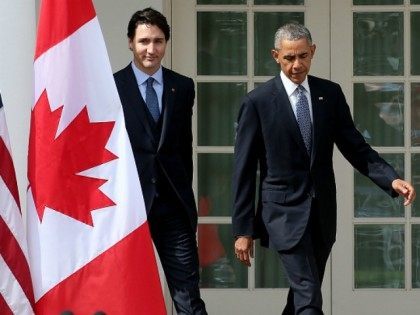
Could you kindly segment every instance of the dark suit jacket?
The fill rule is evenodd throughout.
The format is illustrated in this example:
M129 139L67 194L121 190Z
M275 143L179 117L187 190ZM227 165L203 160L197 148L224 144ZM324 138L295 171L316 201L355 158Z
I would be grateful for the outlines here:
M192 187L193 168L192 163L192 137L191 122L195 93L193 80L163 67L163 79L164 83L162 128L160 139L156 139L153 128L148 119L149 112L140 93L134 73L130 64L127 67L115 73L114 77L123 108L126 127L133 151L142 188L147 213L149 213L157 190L158 180L162 180L162 175L187 211L194 232L197 226L197 214Z
M354 125L349 108L339 85L332 82L312 76L308 77L311 94L313 113L313 141L311 158L307 152L295 116L280 77L277 76L249 93L244 99L239 115L235 152L235 162L233 180L234 203L233 222L233 232L235 236L245 235L262 238L262 245L268 245L268 240L278 250L290 249L300 240L308 222L313 197L315 197L320 213L320 222L326 244L332 245L335 240L336 228L336 188L333 167L333 149L335 144L347 160L359 171L371 179L390 195L396 195L391 186L392 181L399 176L365 141ZM255 213L256 172L258 163L260 168L257 208Z

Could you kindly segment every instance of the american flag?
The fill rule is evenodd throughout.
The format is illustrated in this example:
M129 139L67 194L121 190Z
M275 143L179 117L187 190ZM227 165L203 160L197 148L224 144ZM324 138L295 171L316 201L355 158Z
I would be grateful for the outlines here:
M0 95L0 314L4 315L13 314L33 314L33 309L34 297L28 262L26 238L21 212L16 178L11 153L8 133L5 118L3 104Z

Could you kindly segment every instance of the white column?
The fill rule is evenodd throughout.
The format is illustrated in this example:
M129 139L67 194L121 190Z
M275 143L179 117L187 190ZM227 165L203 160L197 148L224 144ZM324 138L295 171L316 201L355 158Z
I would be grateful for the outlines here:
M22 211L25 212L26 205L27 169L27 156L31 106L33 101L33 62L35 38L36 27L35 10L35 2L24 0L0 0L0 89L4 105L9 132L13 158L17 175Z

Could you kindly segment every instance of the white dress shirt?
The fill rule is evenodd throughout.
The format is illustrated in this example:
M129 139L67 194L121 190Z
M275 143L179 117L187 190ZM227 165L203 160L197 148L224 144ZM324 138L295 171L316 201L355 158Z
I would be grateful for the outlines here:
M296 103L297 105L297 90L298 84L297 84L293 82L282 72L281 71L280 76L280 77L285 88L287 94L289 98L295 117L297 118ZM304 87L305 91L304 90L305 96L306 96L308 101L311 119L312 123L313 121L313 112L312 107L311 96L308 82L308 78L306 77L305 79L300 85Z
M133 69L139 89L144 101L146 100L146 91L147 81L149 77L153 77L154 78L153 87L155 89L157 96L159 104L159 110L161 114L162 112L162 107L163 85L163 76L162 67L161 67L151 76L145 73L139 69L135 66L134 62L132 62L131 65Z

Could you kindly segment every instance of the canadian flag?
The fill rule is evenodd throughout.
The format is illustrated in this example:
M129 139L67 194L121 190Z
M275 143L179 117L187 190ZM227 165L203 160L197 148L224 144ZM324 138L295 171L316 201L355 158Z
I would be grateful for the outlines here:
M67 311L77 314L92 314L101 311L107 314L166 314L153 248L149 232L143 198L134 160L126 130L121 105L114 81L99 23L91 0L43 0L41 4L34 67L35 81L34 104L32 109L28 161L28 236L30 264L34 289L36 314L60 314Z

